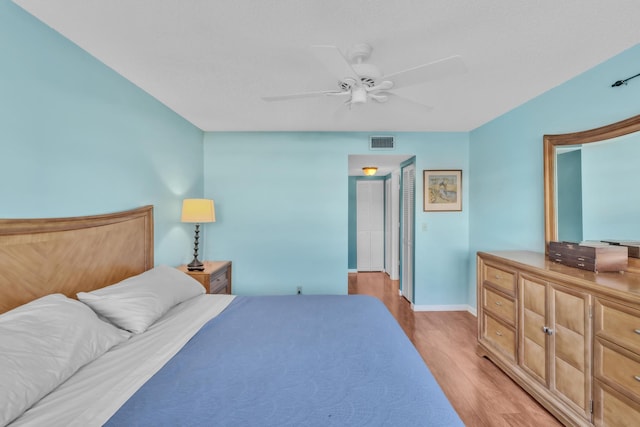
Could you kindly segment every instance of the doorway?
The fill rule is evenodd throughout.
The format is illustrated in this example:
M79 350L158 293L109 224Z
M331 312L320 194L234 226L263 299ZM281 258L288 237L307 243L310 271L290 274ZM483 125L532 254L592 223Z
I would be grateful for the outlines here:
M409 301L413 302L413 264L414 256L413 235L415 216L415 155L373 155L349 155L349 272L366 271L383 271L393 280L401 280L402 295ZM383 200L379 212L366 214L363 218L381 217L383 222L382 237L382 266L377 265L379 258L373 263L369 261L364 262L360 259L358 246L362 244L365 251L372 246L365 239L359 243L358 238L359 231L358 226L358 202L357 189L360 182L371 182L377 180L381 188ZM374 178L365 177L362 171L363 166L378 166L378 171ZM405 199L404 192L412 197L405 201L410 204L402 208ZM367 195L362 198L378 197ZM359 188L367 188L367 184Z

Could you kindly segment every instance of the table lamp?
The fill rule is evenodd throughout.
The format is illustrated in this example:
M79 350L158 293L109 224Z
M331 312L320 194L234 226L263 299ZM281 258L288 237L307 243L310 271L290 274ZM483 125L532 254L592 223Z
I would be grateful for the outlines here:
M215 222L215 211L213 199L184 199L182 206L181 222L191 223L195 223L194 255L194 259L189 263L187 267L189 271L204 271L204 264L198 260L199 230L200 223Z

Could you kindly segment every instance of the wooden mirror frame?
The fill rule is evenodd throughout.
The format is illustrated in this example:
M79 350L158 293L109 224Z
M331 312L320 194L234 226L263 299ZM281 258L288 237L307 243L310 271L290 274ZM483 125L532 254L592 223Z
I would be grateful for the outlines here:
M561 146L583 144L602 141L640 131L640 115L635 116L606 126L579 132L553 135L544 135L543 139L544 149L544 187L545 231L545 253L548 254L549 242L558 239L555 194L556 147ZM634 258L629 258L628 271L640 273L640 259Z

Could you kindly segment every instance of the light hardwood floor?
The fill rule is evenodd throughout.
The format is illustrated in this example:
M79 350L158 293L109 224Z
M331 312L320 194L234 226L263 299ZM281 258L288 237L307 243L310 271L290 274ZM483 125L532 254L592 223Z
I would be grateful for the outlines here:
M382 300L395 317L415 346L466 426L492 426L545 427L562 426L559 422L491 362L487 359L478 357L475 352L477 336L476 318L468 312L413 312L408 301L398 295L398 283L389 279L385 273L359 273L349 275L349 294L370 294Z

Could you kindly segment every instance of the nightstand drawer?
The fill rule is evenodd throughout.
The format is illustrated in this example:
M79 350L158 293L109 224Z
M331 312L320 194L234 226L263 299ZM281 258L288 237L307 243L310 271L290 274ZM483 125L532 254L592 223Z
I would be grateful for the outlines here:
M229 269L225 268L217 273L211 275L210 284L210 293L214 294L225 293L230 293L228 289L229 285L228 270Z

